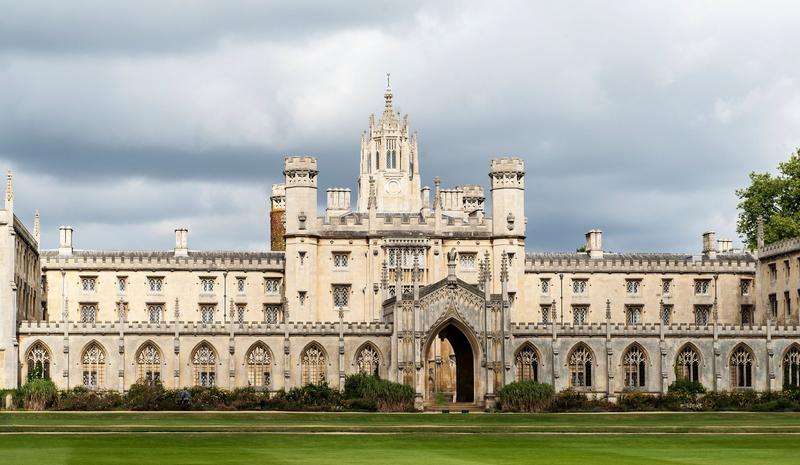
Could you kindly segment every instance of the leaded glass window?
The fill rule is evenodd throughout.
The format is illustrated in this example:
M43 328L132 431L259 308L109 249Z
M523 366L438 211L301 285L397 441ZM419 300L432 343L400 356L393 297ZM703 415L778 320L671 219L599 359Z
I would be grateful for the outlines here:
M541 308L542 322L544 324L548 324L550 321L550 305L543 305L539 308Z
M468 253L464 252L458 254L459 260L459 266L461 271L475 271L476 267L477 255L476 253Z
M752 387L752 375L753 355L748 349L743 346L739 346L731 355L729 363L730 371L731 388L748 388Z
M538 366L539 360L536 352L531 346L526 346L517 352L515 359L515 363L516 381L538 381Z
M582 325L586 323L588 314L588 306L573 306L572 310L573 312L573 324L578 325Z
M154 294L158 294L162 293L163 289L163 277L149 277L148 280L148 289L150 293Z
M709 318L710 306L706 305L695 305L695 324L698 325L704 325L702 326L708 325Z
M96 304L80 304L81 320L82 323L95 323L97 315L97 308Z
M783 361L783 384L784 388L796 388L800 387L800 348L795 344L791 349L786 352Z
M266 278L265 281L265 290L267 294L278 294L280 286L280 279L274 278Z
M742 279L740 282L740 291L742 296L748 296L750 295L751 285L752 284L750 279Z
M377 376L379 376L380 357L376 349L370 345L363 347L357 356L356 363L359 373L367 374Z
M163 318L163 304L149 304L148 307L148 318L150 323L157 324L161 323Z
M541 294L544 295L549 295L550 291L550 279L548 278L542 278L540 281L540 286Z
M574 388L588 388L592 386L592 355L588 347L579 344L569 355L568 359L570 374L570 386Z
M202 293L206 293L206 294L215 292L214 291L215 283L215 278L201 278L201 287Z
M337 308L347 308L349 305L350 289L350 285L333 285L333 290L332 288L334 306Z
M244 294L246 289L246 279L242 277L238 278L237 279L237 292L240 294Z
M137 367L138 381L146 384L156 383L161 381L161 364L162 362L160 350L152 343L148 343L140 349L136 359L137 363Z
M710 284L710 280L704 279L695 280L695 295L709 295Z
M264 314L266 324L278 324L281 322L280 311L280 305L265 305L264 309L265 315Z
M105 359L106 355L104 350L95 341L85 349L81 357L83 386L88 389L96 389L104 384L105 365Z
M333 253L333 260L334 268L340 270L346 269L349 267L349 263L350 253Z
M640 294L641 287L642 281L639 279L627 279L626 282L626 293L630 295L636 295Z
M96 289L96 277L81 277L81 283L82 291L89 293L94 293Z
M572 279L572 290L574 295L586 295L588 288L588 280L584 279Z
M672 279L662 279L662 295L667 296L671 295L672 291L672 286L673 282Z
M665 325L671 324L672 317L673 311L673 305L669 304L665 304L661 306L661 322Z
M639 345L635 345L627 350L623 357L624 378L625 388L640 388L645 386L646 380L646 356L644 351Z
M50 379L50 365L51 361L50 357L50 353L46 346L42 342L37 342L29 349L27 357L27 375L28 379Z
M699 383L699 373L700 357L696 350L690 346L685 346L677 356L675 369L677 378Z
M200 310L201 322L208 324L213 323L215 310L215 305L201 305Z
M242 304L237 304L236 307L236 319L235 321L239 324L243 324L245 319L246 307L246 305Z
M326 367L327 363L325 354L321 347L316 345L312 345L305 350L301 356L302 374L302 384L317 384L326 380Z
M216 385L216 352L208 345L204 343L197 348L192 356L192 362L194 373L194 386L211 387Z
M258 388L262 388L269 389L271 385L271 356L267 347L258 342L247 354L248 381L249 385Z
M642 319L642 306L638 305L626 305L625 309L626 311L626 325L637 325L641 323Z

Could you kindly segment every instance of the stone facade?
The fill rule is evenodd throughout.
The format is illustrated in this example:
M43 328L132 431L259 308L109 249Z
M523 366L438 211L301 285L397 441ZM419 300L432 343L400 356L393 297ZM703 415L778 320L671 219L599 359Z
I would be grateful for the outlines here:
M437 397L491 406L498 388L517 379L534 379L553 384L557 390L571 387L613 399L625 391L663 392L679 376L697 380L712 389L779 389L785 383L798 383L792 367L799 364L800 241L764 247L755 252L736 251L707 231L698 254L614 253L604 250L601 230L587 231L584 250L572 253L526 253L525 166L520 158L504 157L490 161L488 193L479 184L443 188L437 177L432 188L420 185L417 136L393 108L393 91L385 90L383 115L362 134L357 199L352 204L350 188L328 188L326 212L318 212L318 169L315 157L287 156L283 167L286 182L273 187L269 203L272 252L200 252L189 249L188 230L177 227L174 251L107 252L74 249L72 227L61 227L59 249L38 252L38 243L13 216L13 191L9 183L1 224L8 226L0 244L4 259L2 299L2 386L18 386L30 373L46 371L61 389L77 386L126 390L133 382L157 378L170 388L189 385L246 386L275 390L323 380L340 387L346 375L362 371L414 386L419 408ZM17 312L24 287L26 309Z

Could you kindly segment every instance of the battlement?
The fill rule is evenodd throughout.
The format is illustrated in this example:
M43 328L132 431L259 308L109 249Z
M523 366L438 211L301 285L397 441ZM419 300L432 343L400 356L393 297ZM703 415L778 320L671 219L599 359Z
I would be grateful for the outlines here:
M465 199L470 198L485 198L484 188L480 185L466 185L462 187L463 191L463 195Z
M284 174L293 171L299 171L312 172L316 174L318 170L316 157L308 156L291 156L285 158L284 167Z
M513 157L500 157L502 158L492 160L490 166L490 174L499 173L519 173L524 174L524 162L521 158Z

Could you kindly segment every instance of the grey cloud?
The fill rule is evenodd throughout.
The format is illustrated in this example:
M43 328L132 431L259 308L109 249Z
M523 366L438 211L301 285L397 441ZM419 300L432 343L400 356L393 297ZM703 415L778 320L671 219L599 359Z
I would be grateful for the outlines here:
M622 251L697 251L700 233L708 227L735 239L735 189L745 184L749 170L768 171L800 144L800 64L790 59L790 45L800 40L792 19L800 16L796 5L783 6L781 16L745 3L726 9L653 3L590 7L583 4L467 3L443 6L396 4L389 9L364 4L301 6L264 7L255 12L242 8L194 7L182 16L168 7L125 5L112 14L129 16L131 25L95 25L105 12L89 13L78 3L74 13L46 13L66 20L37 46L33 38L48 20L34 21L24 12L0 20L0 50L13 51L0 58L0 138L0 156L30 181L17 189L20 208L47 210L46 222L83 222L82 237L99 247L157 247L171 244L170 227L181 221L193 222L192 244L204 248L257 247L266 238L266 195L270 184L279 180L284 154L313 154L320 162L320 203L326 186L356 187L359 133L366 128L368 113L382 111L383 72L392 71L396 103L419 133L423 181L428 184L439 174L446 185L487 182L489 159L512 154L526 159L528 245L531 250L571 250L581 245L583 231L596 226L605 230L607 248ZM121 190L128 196L122 204L91 198L82 185L129 186L134 178L146 183L147 195ZM93 20L79 31L69 21L81 11ZM157 25L151 37L142 38L152 21L181 26L179 30ZM120 28L119 37L101 40L111 26ZM155 21L138 10L164 11ZM62 41L68 53L49 43Z
M71 1L23 2L10 0L0 2L0 50L14 53L97 54L133 53L162 54L184 51L200 51L224 41L244 41L258 39L292 41L301 36L317 36L341 29L364 27L387 27L408 21L416 8L416 2L351 1L345 4L323 0L307 1L277 1L259 2L232 0L222 2L209 0L187 2L176 0L117 2L82 0Z

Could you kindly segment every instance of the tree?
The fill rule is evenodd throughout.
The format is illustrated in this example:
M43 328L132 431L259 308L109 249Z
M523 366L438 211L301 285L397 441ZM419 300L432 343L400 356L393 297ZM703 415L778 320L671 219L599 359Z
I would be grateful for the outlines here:
M737 225L737 232L745 237L747 246L754 249L757 245L758 223L760 218L763 222L765 245L788 238L800 236L800 148L787 161L779 164L778 174L774 176L769 173L759 173L751 172L750 177L750 186L735 191L741 202L738 204L739 214Z

